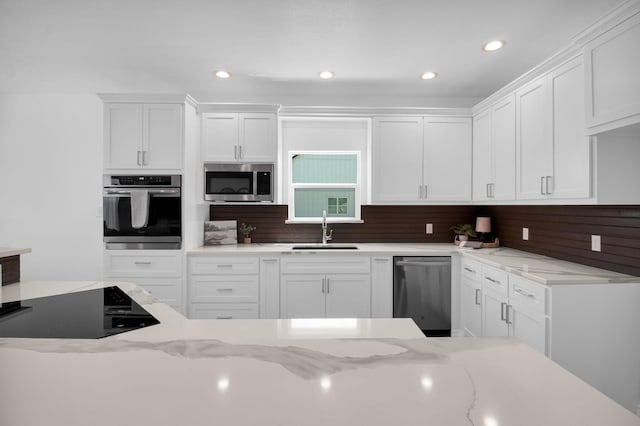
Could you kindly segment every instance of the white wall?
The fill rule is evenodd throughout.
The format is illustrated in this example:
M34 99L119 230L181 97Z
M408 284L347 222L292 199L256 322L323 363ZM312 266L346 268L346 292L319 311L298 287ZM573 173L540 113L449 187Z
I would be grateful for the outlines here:
M34 252L22 256L22 280L102 280L102 202L101 189L103 114L102 103L97 96L89 94L76 95L56 94L0 94L0 246L30 247Z

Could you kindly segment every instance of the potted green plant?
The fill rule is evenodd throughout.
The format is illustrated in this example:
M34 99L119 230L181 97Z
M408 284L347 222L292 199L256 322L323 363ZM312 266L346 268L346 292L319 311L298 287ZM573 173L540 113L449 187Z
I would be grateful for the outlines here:
M251 237L251 233L255 230L256 230L256 227L249 224L247 224L243 222L240 226L239 229L242 234L243 234L244 238L243 242L246 244L250 244L252 241Z
M459 241L467 241L471 237L476 237L477 235L474 228L472 224L457 224L449 228L451 230L456 234L456 239Z

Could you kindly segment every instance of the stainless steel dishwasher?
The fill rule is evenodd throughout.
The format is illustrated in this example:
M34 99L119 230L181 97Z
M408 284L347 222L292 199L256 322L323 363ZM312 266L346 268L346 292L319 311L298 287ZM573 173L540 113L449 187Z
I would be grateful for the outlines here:
M415 257L394 257L393 310L393 318L412 318L419 328L428 336L450 336L451 330L451 257Z

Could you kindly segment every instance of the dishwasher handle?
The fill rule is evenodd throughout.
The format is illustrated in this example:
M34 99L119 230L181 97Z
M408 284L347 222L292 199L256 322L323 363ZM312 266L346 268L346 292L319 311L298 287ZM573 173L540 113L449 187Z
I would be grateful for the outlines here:
M427 261L397 261L396 260L395 265L402 266L419 266L423 267L428 266L443 266L448 267L451 265L449 262Z

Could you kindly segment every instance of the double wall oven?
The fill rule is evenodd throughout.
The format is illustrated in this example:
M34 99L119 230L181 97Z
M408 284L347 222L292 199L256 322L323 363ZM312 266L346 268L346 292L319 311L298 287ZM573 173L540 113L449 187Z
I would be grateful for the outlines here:
M181 189L181 175L103 175L103 233L105 246L109 249L180 249L182 240Z

